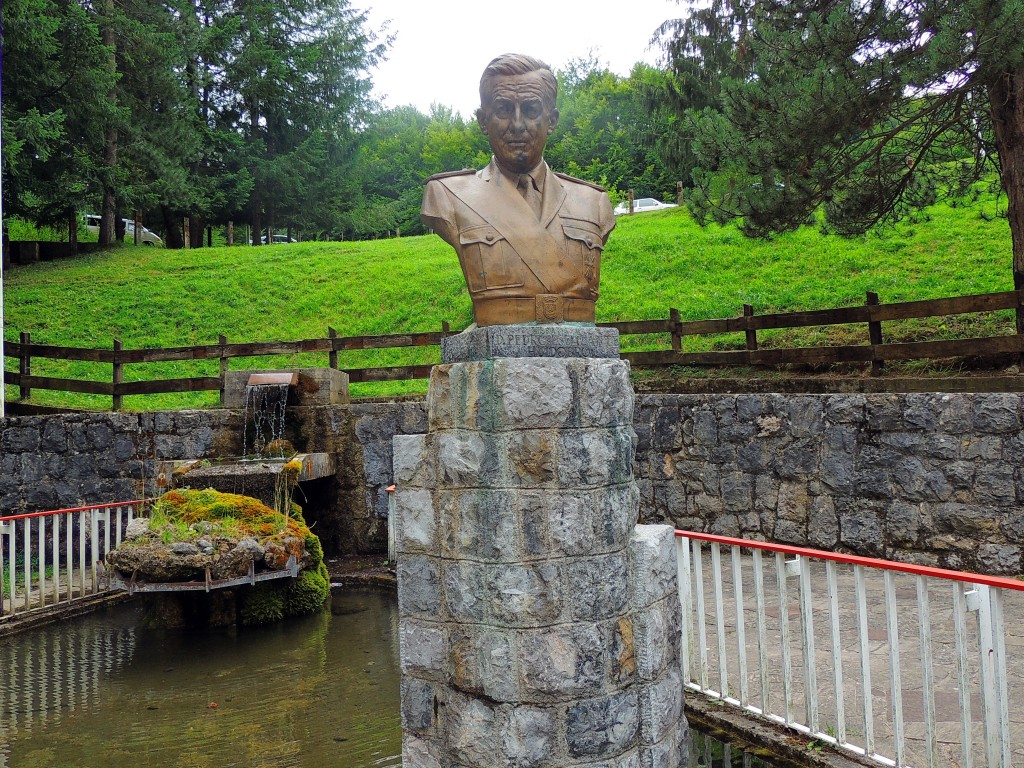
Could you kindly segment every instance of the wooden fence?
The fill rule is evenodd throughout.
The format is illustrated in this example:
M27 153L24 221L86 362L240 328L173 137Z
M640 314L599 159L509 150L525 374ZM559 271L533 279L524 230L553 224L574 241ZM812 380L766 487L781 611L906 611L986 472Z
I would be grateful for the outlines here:
M1024 356L1024 290L888 304L880 304L876 293L867 293L865 305L811 311L758 314L747 304L739 317L682 322L677 309L670 309L667 319L599 323L617 329L621 336L663 334L671 339L670 349L622 353L635 366L768 366L858 363L869 365L873 374L880 374L885 362L1004 355ZM32 388L111 396L114 410L120 410L125 395L219 391L223 400L225 374L231 358L312 353L327 354L329 367L339 369L339 352L437 345L452 332L445 322L441 331L410 334L341 337L330 327L326 338L271 342L231 343L222 335L216 344L154 349L125 349L116 339L111 349L67 347L32 343L29 333L20 333L20 342L3 342L3 356L18 359L18 371L4 371L4 384L19 388L22 401L30 398ZM1016 333L1006 336L893 343L885 343L882 322L1013 309ZM834 346L758 348L758 331L852 324L865 325L865 343ZM220 375L124 382L124 367L130 364L218 359ZM110 382L32 375L32 360L38 358L105 363L113 366ZM432 364L387 367L341 368L354 383L428 378ZM744 348L701 352L683 352L683 338L741 332L745 335Z

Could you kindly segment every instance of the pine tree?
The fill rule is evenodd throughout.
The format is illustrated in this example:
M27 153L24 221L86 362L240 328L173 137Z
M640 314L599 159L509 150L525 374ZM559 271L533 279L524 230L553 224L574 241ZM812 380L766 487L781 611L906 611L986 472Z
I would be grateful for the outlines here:
M699 215L723 219L740 215L745 232L758 235L798 227L816 210L823 207L827 226L840 233L859 233L884 220L893 220L943 194L960 194L987 171L997 170L1007 199L1016 287L1024 287L1024 34L1024 3L1016 0L767 0L742 7L742 23L722 23L734 67L712 66L723 75L718 99L701 110L690 112L694 149L699 159L691 205ZM686 49L686 32L676 35L677 50ZM689 53L707 64L691 43Z

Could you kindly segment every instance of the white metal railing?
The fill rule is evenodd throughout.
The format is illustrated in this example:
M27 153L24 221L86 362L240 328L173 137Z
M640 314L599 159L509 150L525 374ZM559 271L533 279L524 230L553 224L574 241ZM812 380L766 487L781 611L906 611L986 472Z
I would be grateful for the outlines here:
M1015 625L1009 635L1004 619L1010 601L1010 615L1020 615L1024 605L1024 581L693 532L677 531L679 590L682 609L682 669L687 688L775 721L808 737L810 747L826 743L887 766L1005 768L1024 763L1024 693L1021 689L1024 653L1014 654L1008 664L1007 647L1024 652L1023 630Z
M140 513L144 499L0 517L0 618L38 610L107 591L102 565L105 554L120 543L127 523Z

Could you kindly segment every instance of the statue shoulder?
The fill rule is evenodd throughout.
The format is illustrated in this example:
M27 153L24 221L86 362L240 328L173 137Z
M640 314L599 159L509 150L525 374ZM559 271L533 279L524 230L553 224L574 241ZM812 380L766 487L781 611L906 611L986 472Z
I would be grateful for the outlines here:
M452 178L476 174L476 170L471 168L463 169L462 170L445 172L435 174L427 178L424 182L424 184L429 184L430 182Z
M560 172L554 172L556 176L565 181L589 187L597 191L602 193L606 191L604 187L594 183L567 175Z

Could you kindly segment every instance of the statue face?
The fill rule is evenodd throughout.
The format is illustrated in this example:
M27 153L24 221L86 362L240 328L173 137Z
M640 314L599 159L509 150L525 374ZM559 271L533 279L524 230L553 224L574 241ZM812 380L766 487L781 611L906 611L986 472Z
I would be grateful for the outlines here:
M483 132L487 137L499 167L506 172L517 174L528 172L540 163L547 138L555 128L559 115L558 110L546 103L543 82L539 72L535 71L520 75L500 75L491 79L489 96L477 112L477 120Z

